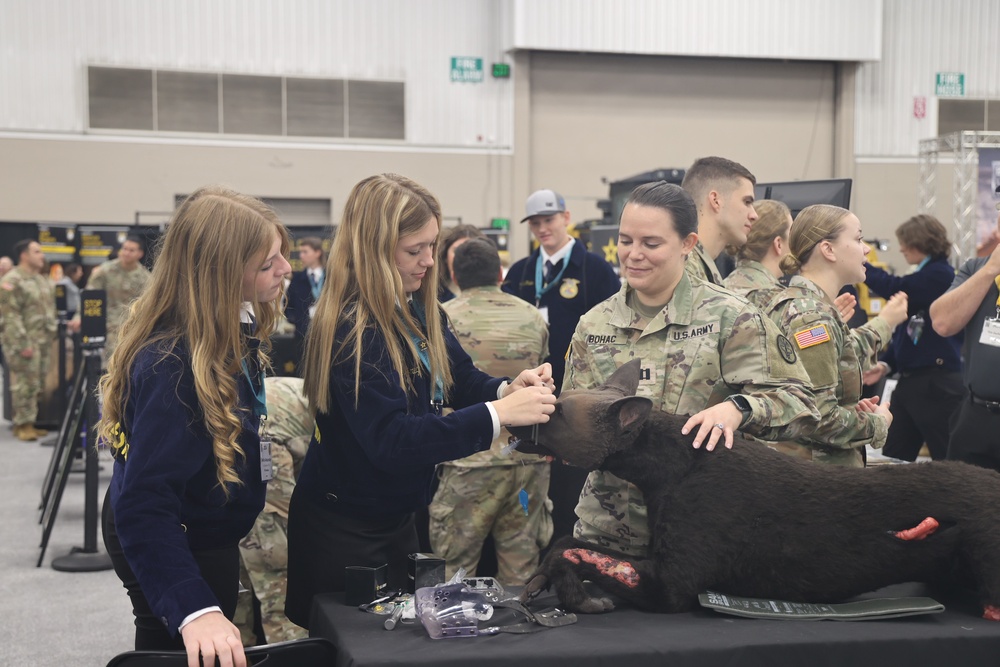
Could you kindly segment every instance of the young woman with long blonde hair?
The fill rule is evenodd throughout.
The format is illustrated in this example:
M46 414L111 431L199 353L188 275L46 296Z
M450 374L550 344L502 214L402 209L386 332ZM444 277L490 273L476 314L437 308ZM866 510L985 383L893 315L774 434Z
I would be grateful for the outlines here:
M238 629L231 622L239 586L239 540L249 531L263 506L271 467L268 448L259 437L260 422L266 415L264 384L269 336L278 320L284 279L290 271L288 234L274 212L259 200L221 187L205 187L190 195L177 210L168 227L147 289L132 305L101 386L104 402L99 438L109 444L116 459L103 517L105 544L134 607L137 649L186 648L190 667L199 665L199 653L207 664L246 664Z
M289 556L286 616L306 628L314 594L344 589L345 567L389 565L389 585L405 588L407 554L419 550L413 514L431 501L431 484L436 463L465 457L488 448L502 425L527 425L546 422L555 402L549 364L524 371L511 383L479 372L447 327L438 307L436 249L441 229L441 208L435 197L418 183L391 173L365 178L350 192L327 265L327 276L307 340L304 390L315 413L317 427L289 508ZM444 405L455 410L442 416Z

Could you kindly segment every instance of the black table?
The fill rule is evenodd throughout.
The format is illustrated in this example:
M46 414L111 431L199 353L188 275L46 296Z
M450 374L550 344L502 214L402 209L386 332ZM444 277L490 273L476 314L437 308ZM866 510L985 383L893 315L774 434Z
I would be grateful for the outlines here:
M709 665L744 666L820 665L843 666L1000 665L1000 623L983 620L978 602L969 594L930 588L920 584L890 586L866 597L928 596L946 605L945 613L874 621L776 621L742 618L704 610L672 615L646 613L623 605L607 615L581 615L577 624L526 635L505 634L470 638L430 639L419 622L387 631L382 626L384 618L344 605L341 593L317 597L310 636L326 637L338 647L337 666L376 667L391 665L427 665L431 667L513 665L517 667L602 666L620 667ZM556 603L550 596L532 603L532 609Z

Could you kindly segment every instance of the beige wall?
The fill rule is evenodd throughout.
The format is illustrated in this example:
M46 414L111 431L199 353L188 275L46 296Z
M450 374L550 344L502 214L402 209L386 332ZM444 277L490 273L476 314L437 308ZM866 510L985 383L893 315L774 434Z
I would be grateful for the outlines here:
M899 273L907 272L909 267L899 252L895 229L910 217L919 212L919 189L921 176L919 164L913 160L879 162L870 160L856 163L854 187L852 197L852 210L859 216L866 239L880 238L889 240L890 247L887 253L880 253L880 257ZM947 162L939 165L936 172L936 205L928 212L938 217L948 230L950 239L956 239L952 207L954 166Z
M187 193L201 185L219 182L258 196L275 197L331 198L334 223L338 222L348 190L359 180L374 173L392 171L406 175L425 185L440 198L445 216L460 216L464 222L484 227L491 217L506 217L511 214L510 155L448 152L405 152L269 147L249 147L115 141L71 138L63 140L45 139L0 139L0 220L132 223L136 211L171 211L175 195Z
M614 180L659 167L686 167L698 156L718 153L745 163L763 182L848 176L855 178L853 203L868 236L893 240L887 259L898 270L906 269L894 245L894 228L917 210L918 165L911 161L856 162L849 149L853 142L853 68L815 63L518 52L513 64L522 75L515 78L514 154L428 150L360 149L334 145L316 148L275 144L249 146L102 137L0 138L0 220L131 223L136 211L170 210L175 196L209 182L223 182L250 193L271 197L330 198L336 223L351 185L373 172L398 171L424 184L441 199L445 214L482 226L494 216L513 220L511 243L515 259L528 251L528 231L519 223L525 196L538 187L553 187L565 195L576 220L600 217L595 202L608 194L601 177ZM942 172L940 201L949 202L950 173Z
M744 163L762 181L830 178L834 170L835 120L835 66L825 63L540 53L531 57L530 187L551 187L564 194L577 219L600 217L594 202L608 193L601 179L616 180L656 168L685 168L698 157L716 154Z
M852 194L852 209L860 219L865 238L870 239L878 238L888 240L890 247L888 251L880 254L880 258L894 268L897 273L904 273L908 267L898 250L898 243L895 236L895 229L908 218L918 212L918 186L919 168L916 162L868 163L855 164L855 177Z

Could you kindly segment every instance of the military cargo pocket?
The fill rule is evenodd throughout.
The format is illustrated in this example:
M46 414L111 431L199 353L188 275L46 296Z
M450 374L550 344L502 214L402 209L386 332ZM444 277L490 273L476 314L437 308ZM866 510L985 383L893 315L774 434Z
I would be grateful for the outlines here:
M453 553L453 546L454 542L452 538L454 532L449 529L450 525L449 518L454 508L439 502L436 497L429 507L429 538L433 553L438 556L447 560Z
M434 554L447 560L454 557L455 545L454 535L456 531L452 530L452 516L460 497L456 495L454 488L454 477L461 469L451 466L440 466L438 470L439 484L431 503L428 507L429 521L429 538Z

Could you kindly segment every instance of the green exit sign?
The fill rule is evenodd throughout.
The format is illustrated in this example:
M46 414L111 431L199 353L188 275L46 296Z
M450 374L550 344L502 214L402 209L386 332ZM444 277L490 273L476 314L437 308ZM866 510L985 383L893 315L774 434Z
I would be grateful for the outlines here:
M493 63L492 68L492 76L495 78L510 78L510 65L507 63Z
M492 218L490 227L493 229L509 229L510 225L510 220L506 218Z

